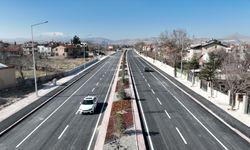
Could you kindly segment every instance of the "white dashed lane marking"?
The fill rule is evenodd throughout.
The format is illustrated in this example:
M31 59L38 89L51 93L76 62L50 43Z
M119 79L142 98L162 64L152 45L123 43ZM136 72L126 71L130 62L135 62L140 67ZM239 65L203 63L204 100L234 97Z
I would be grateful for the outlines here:
M151 87L149 83L148 85L150 87Z
M69 126L70 125L67 125L58 138L58 141L60 139L65 132Z
M185 144L187 144L186 140L185 139L177 127L176 128L177 132L178 132L182 139Z
M160 104L161 106L162 104L158 97L157 98L157 99Z
M153 89L152 88L151 90L154 95L155 93Z
M164 110L167 115L170 120L171 118L169 114L166 110Z

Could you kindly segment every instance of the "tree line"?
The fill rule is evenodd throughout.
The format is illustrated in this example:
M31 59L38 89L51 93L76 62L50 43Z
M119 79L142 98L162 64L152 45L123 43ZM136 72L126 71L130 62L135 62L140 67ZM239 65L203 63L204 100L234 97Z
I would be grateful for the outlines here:
M177 77L177 69L181 69L182 74L184 69L187 73L193 70L193 76L194 74L194 70L199 69L198 77L203 80L209 82L211 89L223 82L224 87L224 91L230 91L230 104L233 108L235 104L235 95L239 92L243 93L250 94L247 89L250 87L250 77L249 75L250 57L249 53L244 53L244 57L242 58L239 57L239 51L226 52L225 50L219 49L208 53L210 59L201 66L199 62L200 56L194 55L192 59L188 61L183 60L187 53L190 46L193 42L186 31L182 29L176 29L171 31L165 31L160 34L159 39L160 40L152 44L157 47L155 52L143 52L142 49L147 44L143 42L139 42L135 44L135 48L141 52L155 59L155 58L173 67L174 69L174 76ZM211 91L211 96L214 94L212 89Z

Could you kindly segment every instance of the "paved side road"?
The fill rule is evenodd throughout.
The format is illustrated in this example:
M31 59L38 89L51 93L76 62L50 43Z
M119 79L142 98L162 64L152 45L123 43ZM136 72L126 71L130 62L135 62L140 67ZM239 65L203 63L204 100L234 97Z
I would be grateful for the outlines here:
M109 58L109 59L94 69L80 80L60 94L44 106L15 127L0 138L0 146L1 150L18 149L30 150L37 149L52 149L50 150L59 149L92 149L95 138L91 137L95 137L96 125L100 119L97 118L102 117L102 114L106 107L108 102L105 102L109 89L111 81L113 77L118 60L121 54L117 53ZM97 112L92 115L80 115L78 112L79 104L82 100L83 97L88 95L96 95L98 98Z
M195 102L181 90L176 87L168 80L156 71L152 72L144 72L144 66L151 67L146 63L140 57L131 51L129 51L129 57L128 61L131 68L139 98L145 118L144 129L146 125L148 129L145 134L147 138L148 144L150 149L216 149L233 149L237 150L242 149L242 150L249 149L250 145L249 143L222 123L216 118Z

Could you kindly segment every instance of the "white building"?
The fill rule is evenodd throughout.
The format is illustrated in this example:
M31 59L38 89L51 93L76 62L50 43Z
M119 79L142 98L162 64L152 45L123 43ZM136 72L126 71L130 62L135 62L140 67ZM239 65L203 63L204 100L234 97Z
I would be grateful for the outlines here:
M201 56L202 52L202 45L201 44L197 44L195 45L191 45L190 48L187 49L187 52L185 58L184 56L184 60L189 61L195 56L198 58Z
M52 49L53 48L42 45L39 45L38 47L37 45L38 52L42 54L47 56L51 56L52 50Z
M186 51L188 51L185 58L184 59L188 61L192 59L195 56L200 59L199 60L200 65L201 65L209 61L209 56L208 54L214 51L224 50L227 51L228 46L224 44L217 40L213 40L215 39L208 41L207 42L195 45L193 45Z

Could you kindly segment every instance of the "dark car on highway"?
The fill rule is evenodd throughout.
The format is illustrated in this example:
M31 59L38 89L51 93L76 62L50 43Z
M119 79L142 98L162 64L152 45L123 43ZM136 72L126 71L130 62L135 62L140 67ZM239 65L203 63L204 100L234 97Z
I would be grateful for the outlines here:
M153 70L151 68L147 67L145 67L144 70L144 72L153 72Z

